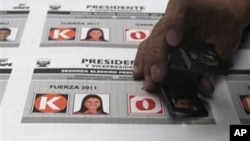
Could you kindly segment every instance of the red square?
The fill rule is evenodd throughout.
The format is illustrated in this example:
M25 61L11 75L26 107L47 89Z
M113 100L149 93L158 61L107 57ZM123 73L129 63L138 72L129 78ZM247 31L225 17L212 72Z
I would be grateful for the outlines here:
M68 101L68 95L64 94L53 94L46 93L42 94L36 94L33 106L33 113L66 113L67 109Z
M149 37L150 33L150 31L146 29L125 29L125 37L126 41L135 42L140 42L144 40Z
M250 114L250 95L240 95L241 103L242 106L246 114Z
M67 40L75 40L76 33L76 29L74 28L51 28L49 34L49 40L56 40L60 41Z
M161 98L157 96L153 96L145 95L146 96L140 95L128 95L128 102L129 114L132 115L130 114L136 115L134 114L143 115L164 115L164 111L162 102Z

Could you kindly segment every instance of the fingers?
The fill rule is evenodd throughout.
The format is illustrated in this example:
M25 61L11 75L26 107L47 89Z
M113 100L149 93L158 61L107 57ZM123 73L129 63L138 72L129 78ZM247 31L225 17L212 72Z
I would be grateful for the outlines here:
M179 45L182 40L184 31L184 25L187 8L186 2L179 0L171 0L168 4L165 15L155 26L149 38L139 46L140 53L137 54L136 60L135 64L139 64L139 62L143 62L139 67L135 67L136 77L141 78L143 73L145 80L145 89L150 91L157 88L157 83L163 81L167 73L167 65L168 49L169 45L171 46L175 46ZM141 71L143 67L143 72ZM143 59L140 57L143 56Z
M165 33L161 32L163 33L153 34L149 40L148 49L149 47L149 53L146 60L144 61L146 62L144 67L145 85L146 90L152 90L156 89L157 85L157 83L162 81L165 77L167 72L167 61L168 51L168 47L166 43L165 39L163 35Z
M220 34L217 34L212 37L212 36L206 40L206 42L215 44L216 49L217 51L224 61L225 61L229 60L238 47L241 39L241 34L242 36L241 30L237 28L236 29L230 28L232 29L226 28L222 30L221 30ZM211 97L212 93L214 92L215 86L215 75L210 73L205 73L202 78L198 89L201 94L202 95L206 97ZM226 29L228 30L225 30Z
M179 45L182 40L184 32L185 18L187 16L188 4L186 1L180 0L170 0L167 7L164 18L164 26L166 30L166 39L167 43L171 46L175 46Z
M147 58L150 59L146 61L148 62L150 69L150 73L153 80L157 82L162 81L166 74L167 70L167 62L168 50L168 46L165 39L164 34L166 33L164 29L164 26L162 18L155 26L155 27L152 32L151 36L149 39L148 45L149 53ZM144 70L147 71L147 70L148 69Z
M136 55L133 75L135 79L140 79L144 77L145 81L144 82L145 89L149 91L155 90L157 88L157 84L162 81L165 77L167 73L167 65L168 49L169 45L174 46L178 45L182 40L184 25L184 21L186 13L185 4L182 0L171 0L168 5L166 12L166 14L163 19L160 19L153 29L151 34L149 38L144 41L140 44Z
M227 28L221 28L220 33L214 34L211 36L207 36L210 37L205 40L207 41L205 42L214 44L218 53L222 58L225 61L227 61L233 54L238 47L241 39L241 34L240 29L236 30L235 29L226 27ZM199 89L200 94L206 97L211 97L212 93L214 92L215 86L215 75L210 73L205 73L202 78L198 89Z
M138 48L134 63L134 66L133 75L136 80L142 79L144 75L143 73L145 72L143 72L144 68L144 57L145 57L144 55L147 50L146 51L147 44L147 40L143 40L145 41L141 42Z
M145 82L145 86L146 90L154 90L156 87L158 82L160 82L165 78L167 71L167 62L168 50L169 46L178 46L182 42L184 38L189 38L187 39L202 41L210 43L215 44L216 49L220 56L225 60L231 56L238 46L240 42L242 29L236 28L238 24L232 25L231 19L224 15L216 13L215 6L205 6L204 2L192 0L192 2L183 0L170 0L167 7L166 12L164 16L155 26L149 38L144 41L139 45L135 60L134 71L134 79L142 79L144 76ZM208 95L214 91L214 77L208 74L204 74L200 84L199 90L206 95ZM200 7L197 9L197 4L200 4ZM204 12L196 13L200 10ZM222 19L223 16L227 19ZM207 9L201 9L205 7ZM223 11L227 14L227 12Z
M226 31L222 31L220 35L217 39L215 43L216 50L223 60L226 61L230 60L230 59L235 52L238 47L239 47L241 39L243 29L239 29L235 27L237 29L229 29Z
M144 41L139 45L135 60L134 67L134 78L136 79L140 79L144 77L145 81L144 80L145 89L149 91L155 90L157 87L158 82L162 81L165 77L167 70L167 63L168 47L165 38L165 31L163 26L163 20L161 19L155 26L149 38Z

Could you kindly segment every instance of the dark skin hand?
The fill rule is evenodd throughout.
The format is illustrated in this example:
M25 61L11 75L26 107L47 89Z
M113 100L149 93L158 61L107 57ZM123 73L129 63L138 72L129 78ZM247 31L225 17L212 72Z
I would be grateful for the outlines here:
M154 27L150 36L139 45L135 60L134 71L134 77L137 81L144 78L145 83L144 84L146 90L151 91L156 90L161 82L164 80L167 74L168 63L167 59L169 51L169 48L177 46L183 41L183 39L191 41L199 41L214 44L216 50L224 61L228 61L238 48L241 40L242 33L245 27L250 24L250 0L174 0L169 0L164 17L158 21ZM215 75L209 73L205 73L202 78L199 87L199 91L205 96L209 96L214 92Z

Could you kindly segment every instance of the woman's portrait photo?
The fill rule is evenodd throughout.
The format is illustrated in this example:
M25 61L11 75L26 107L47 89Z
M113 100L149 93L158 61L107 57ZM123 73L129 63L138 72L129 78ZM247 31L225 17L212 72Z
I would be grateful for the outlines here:
M82 28L82 32L80 33L82 33L81 37L81 41L94 41L107 42L109 39L109 29L107 28Z
M74 107L74 111L73 114L80 114L97 115L105 115L109 114L109 95L107 94L76 94L75 97Z

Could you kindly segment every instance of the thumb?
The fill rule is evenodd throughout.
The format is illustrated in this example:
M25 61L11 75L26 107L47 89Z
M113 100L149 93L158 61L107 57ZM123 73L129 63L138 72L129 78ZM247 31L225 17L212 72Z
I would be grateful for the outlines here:
M184 32L185 20L187 15L188 3L182 0L170 0L167 7L164 17L164 24L166 31L166 39L167 43L171 46L175 46L179 45L182 40Z

